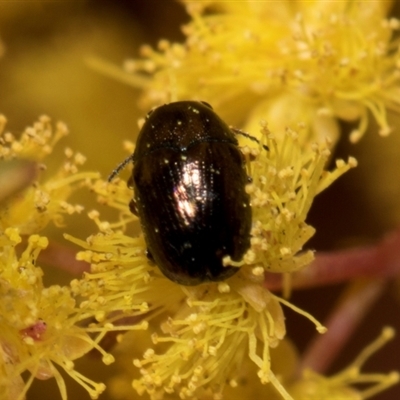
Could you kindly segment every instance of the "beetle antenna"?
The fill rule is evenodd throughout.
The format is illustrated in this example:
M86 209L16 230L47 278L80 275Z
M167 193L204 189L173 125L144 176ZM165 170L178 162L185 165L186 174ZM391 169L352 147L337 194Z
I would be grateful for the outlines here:
M108 182L110 182L119 174L121 170L125 168L128 163L132 160L133 160L133 154L132 154L128 157L118 165L117 166L108 177Z
M241 135L251 140L260 144L260 141L255 137L249 134L248 133L236 128L230 127L231 130L236 134ZM269 147L263 144L262 143L262 148L263 146L264 150L269 151Z

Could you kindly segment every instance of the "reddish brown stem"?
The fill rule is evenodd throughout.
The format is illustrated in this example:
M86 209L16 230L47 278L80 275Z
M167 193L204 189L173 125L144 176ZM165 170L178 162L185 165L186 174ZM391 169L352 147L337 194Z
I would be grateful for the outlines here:
M40 253L38 262L41 264L47 265L61 269L66 271L73 275L79 276L86 272L90 271L90 264L84 261L80 261L76 260L76 251L72 248L62 245L58 243L51 242L47 248Z
M400 274L400 229L398 229L385 236L381 241L374 245L334 252L318 253L314 261L307 267L303 270L292 274L292 287L296 289L300 289L342 282L361 277L379 277L384 278L394 276ZM279 274L272 274L270 273L266 275L266 285L270 290L277 290L282 288L282 276Z
M400 275L400 228L385 236L381 241L374 245L340 251L318 253L314 261L303 270L292 274L292 288L301 289L343 282L361 277L379 277L383 278ZM51 243L48 248L41 253L39 261L67 271L73 275L80 275L90 269L88 263L75 260L75 251L71 248L55 243ZM282 288L282 274L266 273L266 287L271 290L278 290Z
M299 375L305 368L309 368L319 373L323 373L327 370L346 344L348 340L372 305L379 297L385 286L385 281L381 280L376 280L366 281L358 281L351 285L342 296L334 310L325 323L328 330L325 334L316 336L303 354L302 360L298 369Z
M36 177L37 173L37 167L35 163L26 161L13 161L8 163L4 172L0 174L0 185L1 189L0 194L0 202L4 201L14 195L21 190L29 186L33 182Z

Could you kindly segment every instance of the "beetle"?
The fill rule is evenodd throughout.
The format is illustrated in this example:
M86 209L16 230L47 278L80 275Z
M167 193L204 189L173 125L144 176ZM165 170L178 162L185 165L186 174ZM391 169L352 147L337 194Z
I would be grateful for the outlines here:
M249 196L244 189L249 180L245 170L245 163L233 130L216 114L208 103L192 101L180 101L163 105L149 112L138 136L134 153L117 166L108 178L110 182L128 162L133 161L133 168L130 180L134 193L129 208L139 217L147 246L149 258L155 261L163 274L172 281L182 285L192 286L208 282L225 280L235 274L240 268L223 265L223 257L228 256L235 261L240 261L250 246L250 235L252 215Z

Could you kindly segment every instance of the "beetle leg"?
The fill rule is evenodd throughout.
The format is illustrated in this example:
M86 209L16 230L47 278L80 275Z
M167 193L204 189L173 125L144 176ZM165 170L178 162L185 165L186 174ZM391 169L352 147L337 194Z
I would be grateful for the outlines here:
M251 140L260 144L260 141L255 137L249 134L248 133L236 128L230 127L231 130L234 134L243 136ZM268 146L264 145L261 146L265 149L263 150L269 151L269 150Z
M133 176L131 175L128 180L127 183L127 187L131 189L135 188L134 187L134 185Z
M132 214L135 214L133 215L138 216L138 213L136 201L132 198L129 203L129 208Z
M250 153L246 155L248 156L247 157L250 162L254 161L256 159L255 155L254 155Z
M146 255L148 259L150 262L155 264L155 261L149 249L147 247L146 254Z

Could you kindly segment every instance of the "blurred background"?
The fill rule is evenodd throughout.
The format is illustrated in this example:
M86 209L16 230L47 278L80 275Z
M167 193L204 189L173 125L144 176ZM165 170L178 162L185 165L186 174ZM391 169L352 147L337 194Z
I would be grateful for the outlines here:
M0 1L0 32L2 56L0 60L0 112L8 118L7 130L17 134L43 114L49 115L54 122L61 120L69 126L70 134L56 148L55 155L47 160L49 169L58 166L63 149L67 146L86 155L88 160L83 169L99 171L105 176L126 156L122 146L123 139L134 140L138 131L137 120L145 115L147 110L138 109L139 90L104 76L89 68L84 59L93 55L121 66L125 59L139 57L139 47L143 44L155 45L162 38L180 42L184 37L179 28L190 19L180 4L172 0L76 0L71 2L55 1ZM350 145L345 134L337 147L335 158L346 158L351 155L358 159L360 166L348 173L317 198L309 216L309 223L318 230L308 247L318 250L329 250L373 243L400 224L400 158L399 119L392 115L393 134L387 138L378 137L374 124L358 145ZM373 307L329 372L334 373L345 366L371 341L378 335L384 325L392 325L400 332L400 285L393 284ZM309 312L322 321L328 315L344 285L333 285L328 287L296 292L292 299L293 303ZM399 336L367 363L366 370L373 372L385 372L400 368L400 341ZM315 333L315 328L305 319L289 310L285 310L289 335L302 351ZM54 380L34 383L27 400L59 399L59 395ZM72 216L67 219L68 232L81 238L85 238L96 231L96 226L86 219ZM77 362L79 368L100 371L89 375L97 380L106 379L111 370L94 358ZM45 273L45 284L65 283L72 279L67 274L49 269ZM87 399L87 393L66 377L70 399ZM83 204L89 210L94 206L105 216L108 212L82 194L77 193L72 201ZM391 400L400 398L400 385L377 396L378 400ZM45 234L60 235L59 231L50 226ZM346 124L342 126L345 132L352 128ZM400 15L397 5L392 14ZM105 400L109 399L106 391L101 398Z

